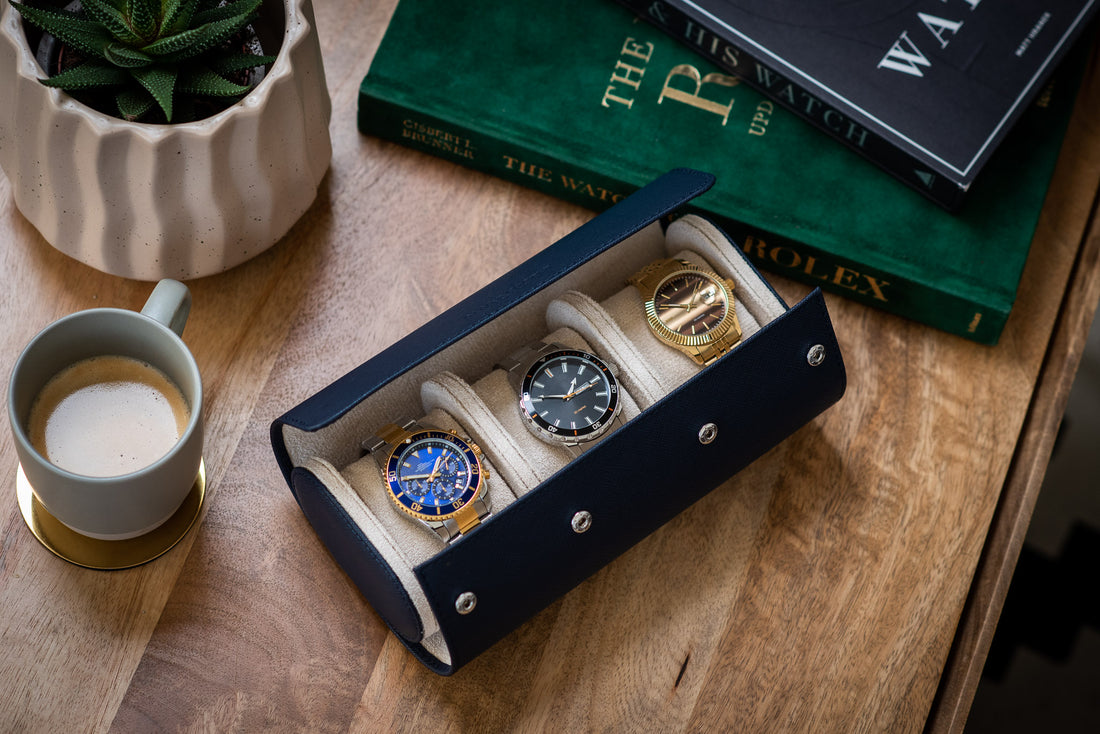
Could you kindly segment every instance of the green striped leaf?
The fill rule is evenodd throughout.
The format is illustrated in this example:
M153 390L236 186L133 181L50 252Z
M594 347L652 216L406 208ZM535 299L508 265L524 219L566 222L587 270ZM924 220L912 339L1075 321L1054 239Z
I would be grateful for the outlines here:
M116 67L100 63L88 62L62 72L42 81L45 86L69 90L78 90L117 87L125 84L130 80L130 75Z
M121 0L125 5L125 12L131 23L134 31L141 39L148 39L153 37L158 33L161 14L161 0Z
M204 43L212 34L212 30L206 26L200 26L199 28L189 29L173 35L160 38L142 47L142 51L152 56L163 57L187 51L200 44Z
M175 6L174 11L170 8L166 9L162 16L161 36L176 34L193 26L193 19L199 4L199 0L165 0L167 6Z
M178 81L178 88L181 92L206 96L221 97L230 97L243 95L249 91L249 87L239 85L224 78L207 68L199 67L181 75Z
M153 66L147 68L131 70L133 76L152 96L163 112L167 121L172 122L173 97L178 75L178 69L174 67Z
M237 72L273 64L277 57L243 53L235 53L209 60L209 66L213 71L221 75L226 76Z
M156 107L156 101L144 88L130 88L116 95L116 104L120 115L124 120L133 121L138 121Z
M63 10L49 10L16 2L10 2L26 21L57 38L63 43L70 45L87 55L104 60L107 46L115 40L103 27L91 20Z
M138 68L148 66L153 63L154 59L150 56L140 51L118 43L112 43L107 47L105 55L106 60L122 68Z
M94 20L98 22L118 41L131 45L139 44L144 40L132 28L128 16L126 15L107 0L82 0L82 6L85 12Z
M263 0L234 0L222 6L215 6L197 13L195 17L195 25L217 21L244 15L250 19L258 10Z
M179 62L199 55L228 39L247 23L248 19L245 15L235 17L203 25L159 40L145 46L141 49L150 55L160 57L163 61Z

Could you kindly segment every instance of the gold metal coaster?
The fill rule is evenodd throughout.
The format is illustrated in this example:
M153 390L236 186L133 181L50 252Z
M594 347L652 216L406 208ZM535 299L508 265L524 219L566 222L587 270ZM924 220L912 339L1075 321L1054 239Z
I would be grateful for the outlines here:
M46 511L34 494L31 486L20 465L17 474L17 500L23 519L36 538L48 549L60 558L83 567L100 570L115 570L129 568L149 562L165 553L184 537L197 518L205 496L205 467L203 462L193 487L176 513L155 529L138 537L121 540L104 540L88 537L72 530Z

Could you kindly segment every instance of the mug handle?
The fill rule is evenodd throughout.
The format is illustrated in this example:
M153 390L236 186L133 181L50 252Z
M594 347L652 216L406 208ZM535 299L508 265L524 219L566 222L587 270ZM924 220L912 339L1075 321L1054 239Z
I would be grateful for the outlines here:
M181 336L190 311L192 299L190 291L183 283L169 279L163 279L158 282L142 309L140 313L168 327L179 336Z

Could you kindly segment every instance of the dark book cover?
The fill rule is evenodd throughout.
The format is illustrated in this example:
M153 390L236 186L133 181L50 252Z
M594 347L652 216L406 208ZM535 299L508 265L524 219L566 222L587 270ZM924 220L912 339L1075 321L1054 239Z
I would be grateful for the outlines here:
M983 166L1042 86L1095 10L1096 0L621 0L639 14L685 44L741 77L748 83L947 208L956 209Z
M610 0L529 0L521 4L497 0L470 0L458 6L445 0L401 0L359 90L358 129L600 211L672 168L687 167L714 172L718 181L692 204L723 227L758 266L980 342L995 343L1010 312L1079 83L1085 54L1080 52L1033 103L989 165L990 184L976 191L958 216L896 183L889 175L835 143L813 127Z

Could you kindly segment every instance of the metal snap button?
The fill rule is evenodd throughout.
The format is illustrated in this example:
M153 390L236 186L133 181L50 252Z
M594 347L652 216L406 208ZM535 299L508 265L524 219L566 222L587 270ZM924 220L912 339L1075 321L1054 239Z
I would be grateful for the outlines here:
M574 532L580 534L585 532L591 527L592 521L592 515L587 511L582 510L577 512L572 518L571 525Z
M706 445L712 443L716 438L718 434L718 429L715 423L707 423L699 430L698 437L701 444Z
M455 604L456 611L461 615L466 615L472 612L476 606L477 602L477 598L475 594L471 592L464 592L457 597Z
M824 361L826 355L826 351L823 345L817 344L810 348L806 357L807 361L810 365L815 367L821 365Z

